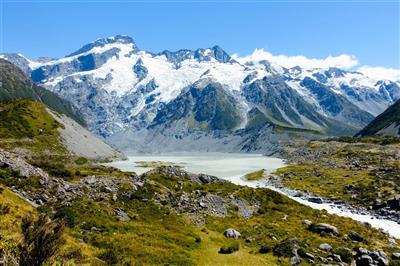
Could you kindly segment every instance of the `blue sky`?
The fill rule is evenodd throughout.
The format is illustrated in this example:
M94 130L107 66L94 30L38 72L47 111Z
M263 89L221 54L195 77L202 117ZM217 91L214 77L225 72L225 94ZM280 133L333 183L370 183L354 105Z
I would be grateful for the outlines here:
M217 44L224 48L230 54L237 53L241 56L250 55L255 48L263 49L275 55L282 54L289 56L300 55L310 58L324 58L330 55L335 56L342 54L354 56L360 65L379 66L398 69L400 60L399 49L399 1L335 1L321 2L315 1L301 2L291 1L287 2L237 1L224 1L203 3L195 2L134 2L130 1L104 2L60 1L56 2L46 1L19 1L3 0L2 11L1 48L2 52L19 52L33 58L40 56L61 57L100 37L105 37L118 34L125 34L133 37L141 49L156 52L166 49L173 50L188 48L208 47Z

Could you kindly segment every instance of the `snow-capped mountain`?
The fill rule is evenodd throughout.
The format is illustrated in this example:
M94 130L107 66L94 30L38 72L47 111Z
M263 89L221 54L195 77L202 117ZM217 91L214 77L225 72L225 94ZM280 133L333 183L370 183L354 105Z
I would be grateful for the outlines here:
M304 69L297 67L288 69L266 61L238 62L217 45L211 48L193 50L165 51L157 54L139 49L131 37L118 35L113 37L96 40L62 59L51 59L31 60L20 54L4 54L0 55L18 66L36 82L74 103L85 115L89 128L94 132L122 146L120 142L121 137L140 143L145 139L149 141L170 139L174 143L180 140L187 145L194 141L193 136L201 134L197 139L224 139L223 143L235 143L241 150L249 138L260 138L270 131L271 126L290 129L314 130L330 134L350 134L363 127L400 97L400 83L386 80L378 81L356 72L350 72L335 68L323 69Z

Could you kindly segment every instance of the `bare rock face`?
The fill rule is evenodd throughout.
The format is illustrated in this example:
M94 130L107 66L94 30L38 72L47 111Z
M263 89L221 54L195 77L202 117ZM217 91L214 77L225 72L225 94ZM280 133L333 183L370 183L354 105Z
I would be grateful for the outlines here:
M14 172L18 173L20 177L28 178L34 176L43 178L44 180L48 180L49 177L47 173L46 173L41 169L33 166L28 163L23 159L19 157L15 156L8 152L3 150L0 150L0 168L7 168Z
M207 209L207 212L213 215L218 216L225 216L228 214L227 205L226 201L224 199L217 195L211 194L207 194L202 198L200 202L200 206Z
M249 205L247 201L241 198L235 198L230 202L234 205L238 207L238 212L242 217L247 218L249 218L254 215L252 214L254 213L253 208Z

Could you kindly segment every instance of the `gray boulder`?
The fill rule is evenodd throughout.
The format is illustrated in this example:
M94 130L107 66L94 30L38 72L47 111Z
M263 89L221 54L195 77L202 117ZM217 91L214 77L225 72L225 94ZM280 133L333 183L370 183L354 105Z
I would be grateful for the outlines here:
M374 264L374 262L372 258L368 255L362 255L362 256L357 258L356 261L356 266L373 266Z
M314 232L321 233L326 233L336 235L336 236L339 235L339 232L335 226L329 224L323 223L320 223L316 224L311 224L309 227L310 230Z
M332 249L332 246L326 243L321 244L319 245L319 249L323 250L324 251L328 251Z
M348 238L355 242L363 242L364 240L364 239L361 235L356 232L351 232L348 234Z
M301 259L301 258L297 256L292 256L294 257L291 257L290 261L290 265L292 266L296 265L300 265L302 260Z
M224 230L224 236L228 238L232 238L237 239L241 237L240 231L239 233L237 230L231 228Z
M395 260L400 260L400 253L392 253L392 259Z
M321 204L323 203L323 199L320 197L312 197L308 198L308 201L311 202Z

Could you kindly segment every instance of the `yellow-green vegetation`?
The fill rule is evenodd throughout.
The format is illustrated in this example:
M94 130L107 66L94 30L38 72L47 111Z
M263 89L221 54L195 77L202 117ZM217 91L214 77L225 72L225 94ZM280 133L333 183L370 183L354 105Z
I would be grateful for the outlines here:
M280 194L264 188L241 187L228 182L215 182L200 184L191 181L184 176L174 176L162 173L147 174L141 179L137 179L134 173L122 172L113 168L98 165L84 159L61 153L55 153L51 156L40 153L31 156L28 160L31 164L41 168L55 178L66 180L74 185L80 184L81 178L89 176L117 178L121 185L115 193L115 197L92 197L90 188L85 188L83 196L69 199L50 200L36 210L5 187L0 195L0 219L7 222L0 225L0 235L9 237L0 239L0 244L18 253L17 244L21 239L19 227L25 213L31 212L35 215L45 213L53 219L60 219L65 221L67 227L64 233L65 242L59 251L49 262L55 265L250 265L288 265L291 254L280 252L278 248L286 239L296 237L300 243L301 251L319 255L318 246L322 243L329 243L338 254L342 246L351 249L360 246L371 250L384 249L388 254L400 250L390 246L387 235L366 225L304 206ZM45 191L38 177L20 178L14 173L4 168L0 168L0 182L7 186L41 195L43 192L56 194L56 188ZM205 211L199 205L200 198L206 195L219 196L226 206L227 214L217 216ZM338 228L340 235L317 234L309 230L307 225L302 222L306 219L318 223L328 223ZM327 168L321 167L313 170L337 178L336 183L345 182L339 178L348 173L338 167L334 173ZM240 208L231 201L238 198L246 201L253 214L249 217L243 217ZM344 236L351 232L357 232L366 240L361 243L349 242ZM226 238L223 234L227 228L233 228L239 231L243 237L237 239ZM306 175L311 166L304 164L282 172L299 171ZM352 172L357 178L365 180L369 169ZM314 143L309 147L314 148L320 147L324 153L332 149L320 143ZM255 179L263 175L263 170L252 173L250 179ZM137 186L127 181L134 179L139 180ZM347 160L343 159L334 161L345 165ZM127 215L123 220L117 212L122 212ZM347 154L345 149L341 149L339 154ZM381 188L391 189L390 183ZM246 241L249 237L253 241Z
M228 263L232 265L258 265L262 264L273 265L287 265L290 256L273 251L276 246L287 238L297 237L304 251L313 253L321 243L329 243L335 250L341 247L353 248L360 245L370 249L383 249L389 253L397 250L389 247L387 236L376 230L348 219L330 215L323 211L314 210L295 202L280 194L267 189L242 187L226 182L199 184L191 182L184 177L161 174L147 175L145 184L134 191L131 187L121 187L118 193L118 199L114 201L101 200L97 201L88 198L76 199L67 205L49 202L38 210L47 213L55 219L63 219L68 227L65 233L66 242L54 259L64 265L224 265ZM228 213L225 217L176 211L174 202L184 195L196 195L200 193L218 195L229 204ZM317 223L321 222L332 224L338 228L341 236L322 235L311 232L303 222L305 218ZM232 196L242 198L250 204L258 203L259 207L252 217L246 219L240 215L238 209L229 203ZM19 202L21 214L34 209L5 188L0 198L9 198ZM363 243L349 243L343 236L353 231L357 232L367 240ZM236 228L243 236L239 239L228 239L222 234L226 228ZM124 210L131 220L125 221L119 220L114 211L118 209ZM102 168L102 173L116 174L118 170ZM79 166L85 168L88 175L91 168L98 172L95 167L89 165ZM218 252L224 247L232 253L226 255ZM170 198L165 200L157 200L155 194ZM247 237L254 238L252 242L245 242ZM131 193L130 197L123 197L127 192ZM260 252L262 246L268 252ZM178 182L183 183L182 187L177 186ZM18 224L14 231L18 232ZM124 172L117 173L123 176Z
M25 149L35 154L44 154L49 155L55 153L66 153L65 147L59 142L59 135L58 128L63 127L46 110L47 107L41 103L28 99L19 99L6 102L2 102L0 105L0 148L12 149L16 147Z
M35 213L36 211L30 204L4 186L0 184L0 216L1 220L0 227L0 240L9 240L18 241L20 237L20 227L22 219L24 216L30 213ZM3 211L6 207L9 211Z
M244 176L245 178L246 179L250 181L258 180L264 178L264 174L265 170L263 169L253 172L249 173Z
M307 143L303 143L297 147L288 149L286 156L291 161L292 165L278 169L276 173L281 176L283 185L294 189L310 191L312 193L327 198L343 200L349 203L359 206L367 207L372 205L375 199L386 200L399 194L400 180L397 175L400 173L400 161L398 157L400 150L398 146L391 144L382 145L369 142L354 143L338 142L332 141L314 141Z
M57 207L55 217L65 219L74 237L82 240L96 251L95 256L109 264L126 265L133 264L208 265L223 265L230 262L234 265L264 264L273 265L287 265L289 257L275 255L272 251L265 254L260 253L261 246L269 245L272 249L286 238L297 237L304 247L306 252L311 252L322 243L328 243L336 249L340 247L352 248L360 245L372 249L381 249L388 250L387 236L378 231L349 219L330 215L323 211L313 210L270 190L241 187L228 183L214 183L202 185L189 182L185 178L154 174L147 177L149 181L135 192L130 199L123 200L119 199L114 202L97 202L87 199L73 201L71 206ZM168 201L156 201L152 195L171 192L174 199L186 193L193 193L199 191L218 195L228 200L231 195L242 198L250 203L258 201L260 205L258 212L252 217L247 219L240 216L237 209L229 207L229 214L225 217L218 217L210 215L200 216L204 221L200 223L193 223L193 216L177 213ZM320 222L329 223L336 226L341 234L340 238L328 235L320 235L307 230L307 226L301 221L309 219L316 223ZM353 231L358 232L367 240L363 244L350 243L341 236ZM224 238L223 233L229 226L239 230L243 237L238 240ZM129 215L131 221L119 221L113 212L117 208L122 209ZM219 253L221 247L238 246L238 250L228 254ZM182 189L178 189L176 185L178 181L185 183ZM250 243L244 241L247 236L256 239ZM121 194L127 191L122 189Z

